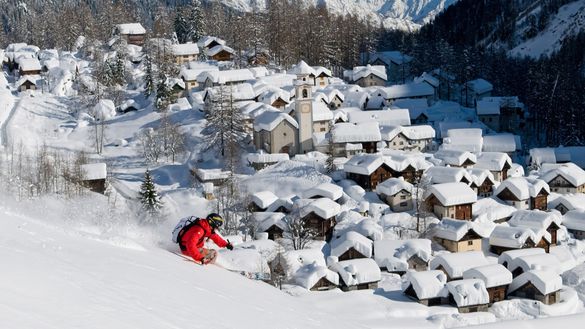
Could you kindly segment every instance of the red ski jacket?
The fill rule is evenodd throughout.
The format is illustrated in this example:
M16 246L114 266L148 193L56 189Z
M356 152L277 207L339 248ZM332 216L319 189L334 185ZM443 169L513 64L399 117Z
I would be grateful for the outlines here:
M203 248L206 237L207 238L211 239L216 245L222 248L226 247L228 243L217 234L213 230L206 219L202 218L194 225L182 236L181 244L187 248L181 252L197 261L201 261L203 257L199 251L200 248Z

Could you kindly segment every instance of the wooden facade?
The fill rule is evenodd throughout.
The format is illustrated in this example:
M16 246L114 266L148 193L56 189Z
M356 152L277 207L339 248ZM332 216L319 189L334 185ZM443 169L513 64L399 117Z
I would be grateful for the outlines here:
M366 190L370 191L375 189L378 184L388 179L396 176L392 175L393 171L390 167L385 164L383 164L380 166L369 175L365 175L354 173L348 173L348 178L353 180L360 186Z
M336 223L335 216L327 219L323 219L313 212L312 212L301 219L306 223L307 227L313 230L316 234L315 238L327 241L330 241L333 235L333 229Z
M560 290L555 291L545 295L540 292L531 282L528 282L510 294L512 296L513 296L535 300L542 302L543 304L550 305L556 303L560 301Z
M542 189L536 197L530 199L530 209L536 209L540 210L545 211L547 210L548 192L545 191L547 190Z
M469 230L459 241L455 241L436 237L434 240L441 245L447 250L454 252L477 251L482 251L482 237L473 230Z
M496 302L505 300L506 298L506 294L508 286L509 285L503 285L501 286L497 286L489 288L486 288L487 291L489 296L489 300L490 304L492 304Z
M479 186L476 187L478 196L481 197L490 197L493 193L493 189L494 183L490 181L492 180L486 178L483 183Z
M543 237L538 243L535 243L531 238L527 238L525 242L521 248L514 248L506 247L502 246L490 245L490 252L499 255L506 251L511 250L521 249L534 248L543 248L547 254L549 252L551 244Z
M327 279L326 277L322 277L314 286L309 289L312 291L322 291L329 290L337 288L337 285L336 285L328 280Z
M101 179L89 180L83 181L83 186L84 186L92 191L97 193L104 194L106 189L106 179L104 178L105 179Z
M368 258L354 248L352 247L338 257L338 260L341 261L353 259L364 258Z
M263 232L268 233L268 239L274 241L283 237L284 232L285 231L276 225L272 225L267 229Z
M341 288L341 290L346 292L349 291L362 290L373 289L377 289L378 287L378 282L371 282L369 283L364 283L356 285L348 286L344 283L342 283Z
M420 271L424 271L428 270L428 262L424 260L417 255L413 255L407 260L408 266L409 269L414 270L418 272Z
M449 206L445 206L441 204L439 200L435 196L431 194L425 201L428 205L433 211L436 216L441 219L445 217L450 218L464 220L472 220L472 203L456 205Z
M212 60L221 61L229 61L232 59L232 55L230 52L223 50L212 56L211 57Z
M36 90L36 84L28 80L25 80L18 88L18 90L22 92L22 91L31 90Z

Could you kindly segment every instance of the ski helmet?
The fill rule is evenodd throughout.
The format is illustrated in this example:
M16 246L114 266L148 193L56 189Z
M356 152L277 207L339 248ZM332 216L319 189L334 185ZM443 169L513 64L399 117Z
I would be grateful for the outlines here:
M219 214L215 213L210 213L206 218L209 224L212 228L217 229L222 226L222 225L224 221L222 217Z

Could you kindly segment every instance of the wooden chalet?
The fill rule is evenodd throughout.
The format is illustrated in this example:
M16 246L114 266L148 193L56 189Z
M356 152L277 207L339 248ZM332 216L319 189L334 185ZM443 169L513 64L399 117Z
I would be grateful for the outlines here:
M448 291L445 285L447 281L447 277L441 270L429 270L431 271L413 272L408 272L403 277L403 293L410 298L423 305L430 306L434 306L446 304L448 303Z
M311 202L300 209L300 216L302 221L304 221L307 227L313 229L316 234L316 238L330 241L333 234L333 229L336 223L336 217L339 213L341 209L340 205L328 198L321 198Z
M370 258L373 253L373 241L364 236L359 233L353 231L349 231L331 242L331 256L337 257L339 261L362 258Z
M124 24L119 24L114 28L114 34L117 34L121 38L125 39L127 43L132 45L143 46L145 41L146 30L144 28L140 23L128 23Z
M457 280L451 281L446 284L446 287L449 292L449 299L450 303L458 308L459 313L486 312L488 311L489 295L483 281L478 279L463 279L461 280Z
M560 291L562 287L562 280L560 276L554 272L548 271L532 270L522 274L514 279L508 290L508 295L535 300L539 301L544 304L549 305L560 302Z
M94 164L89 164L81 165L80 168L83 174L82 179L82 185L94 192L104 194L106 190L106 185L107 171L105 163L96 163Z
M494 195L508 204L517 208L518 209L530 209L547 210L548 204L548 196L550 192L549 186L542 180L538 179L523 177L512 177L502 182L494 192Z
M481 236L473 230L471 222L469 221L444 218L436 227L433 233L434 240L448 250L452 252L477 251L482 251L482 236Z
M545 231L536 232L529 228L525 227L512 227L499 225L494 228L489 238L490 250L491 252L498 255L510 250L536 248L541 248L547 252L549 252L550 246L551 244L549 239L550 235L547 236Z
M361 258L357 259L353 259L342 261L333 261L329 264L329 268L340 275L340 287L343 291L347 291L371 289L375 289L378 287L378 283L381 279L381 272L378 266L374 260L370 258Z
M466 220L472 220L472 206L477 200L477 194L469 186L464 183L444 183L442 184L435 184L425 191L425 202L439 219L448 218Z
M483 281L486 287L489 297L489 303L492 304L496 302L505 300L507 295L507 290L513 279L512 274L506 267L500 264L491 264L473 268L466 271L462 274L464 279L479 279Z

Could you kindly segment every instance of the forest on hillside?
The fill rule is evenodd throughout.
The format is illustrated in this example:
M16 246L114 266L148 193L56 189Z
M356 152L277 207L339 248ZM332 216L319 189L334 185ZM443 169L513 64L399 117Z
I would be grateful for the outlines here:
M268 0L268 10L264 12L239 13L213 2L145 0L124 1L88 0L44 1L38 0L6 0L0 4L0 48L12 42L24 42L44 48L74 49L78 36L84 35L88 43L103 45L111 36L112 27L119 23L140 22L147 27L150 38L177 38L180 42L197 41L201 35L213 35L223 38L239 54L252 51L268 51L274 65L286 68L302 59L311 64L329 67L338 76L343 70L360 64L360 53L387 50L399 50L414 57L410 71L416 75L438 68L453 75L457 83L462 83L479 77L489 80L494 86L494 95L517 96L525 103L531 116L530 125L524 135L529 146L581 145L585 138L585 120L579 120L585 107L585 32L566 38L561 49L549 58L534 59L509 57L507 51L519 41L538 34L567 0L462 0L451 6L416 33L388 30L365 23L352 16L337 16L329 13L326 7L302 7L297 0ZM519 19L525 20L528 27L519 32L515 30Z

